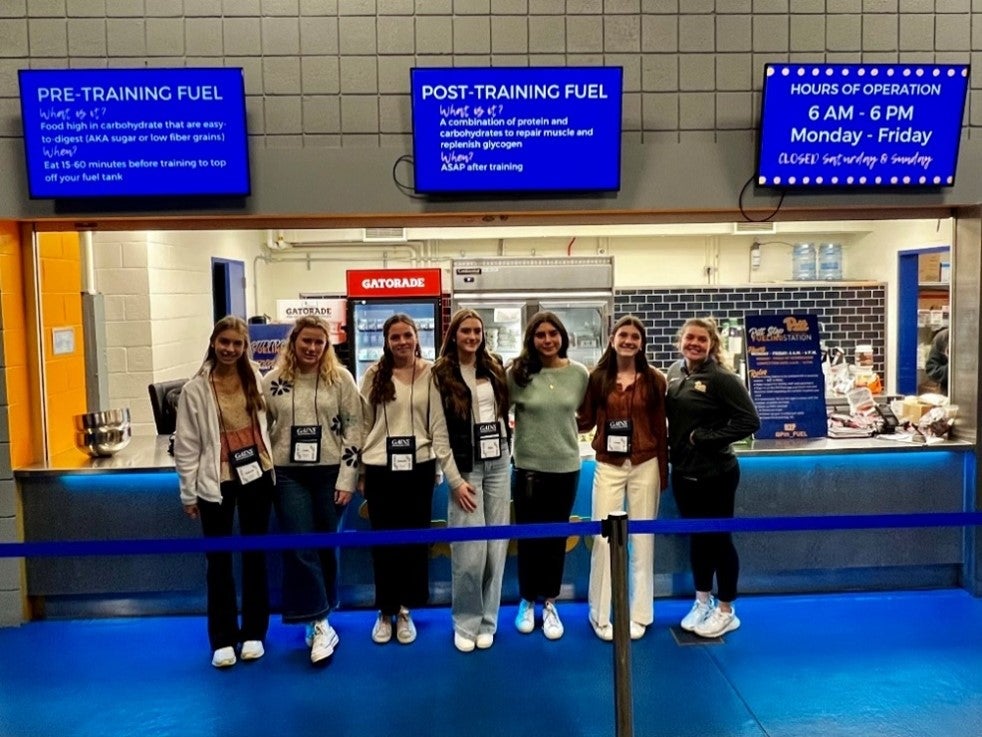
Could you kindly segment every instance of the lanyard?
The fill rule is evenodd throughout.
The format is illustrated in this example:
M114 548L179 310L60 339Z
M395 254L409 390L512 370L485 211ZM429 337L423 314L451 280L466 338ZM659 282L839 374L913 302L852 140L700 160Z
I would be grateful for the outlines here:
M226 445L228 445L228 433L225 424L220 400L214 380L214 369L209 373L209 380L215 398L219 421L221 428L222 434L226 439ZM254 445L258 446L255 433L255 424L254 417L250 417L250 431ZM227 448L228 452L232 449Z
M411 425L411 436L415 436L413 402L414 404L414 395L416 368L416 359L414 358L413 368L410 387L410 398L409 409ZM390 436L386 408L387 403L383 403L382 407L384 420L386 431L386 437ZM394 377L392 379L394 387L396 381Z
M320 373L317 372L315 387L314 406L315 421L314 424L318 425L320 424L319 420L317 398L318 398ZM291 425L296 425L295 418L295 404L296 390L291 393Z

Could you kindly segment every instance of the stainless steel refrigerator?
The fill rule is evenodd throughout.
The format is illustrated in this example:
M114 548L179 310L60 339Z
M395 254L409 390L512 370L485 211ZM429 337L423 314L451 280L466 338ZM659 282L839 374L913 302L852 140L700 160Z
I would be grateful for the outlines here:
M480 258L453 260L452 265L452 309L472 308L483 317L488 348L502 357L506 364L521 352L525 326L535 311L546 310L554 312L566 327L570 337L569 357L592 368L606 347L613 314L613 261L611 257L524 258Z

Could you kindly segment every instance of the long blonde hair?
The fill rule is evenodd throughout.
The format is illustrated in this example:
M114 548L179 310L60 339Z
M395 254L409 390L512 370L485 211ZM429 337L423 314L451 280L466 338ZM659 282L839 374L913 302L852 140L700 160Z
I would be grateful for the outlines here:
M326 344L324 352L321 357L318 369L319 376L326 384L330 384L339 379L339 371L340 365L330 340L330 330L329 325L321 316L309 315L297 318L287 340L282 347L276 361L275 367L280 370L280 376L286 380L291 382L295 380L298 369L296 350L296 342L301 331L306 328L320 329L324 332Z

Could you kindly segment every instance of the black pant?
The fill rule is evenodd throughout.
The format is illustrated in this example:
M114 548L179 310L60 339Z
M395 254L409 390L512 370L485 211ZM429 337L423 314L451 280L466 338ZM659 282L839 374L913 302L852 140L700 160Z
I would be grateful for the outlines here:
M737 585L739 573L739 558L730 532L692 534L690 540L690 558L696 591L713 591L714 573L718 587L717 595L720 600L728 602L737 599ZM682 518L730 518L734 517L735 497L740 477L739 465L718 475L696 479L681 472L672 472L672 487L678 509Z
M521 524L557 522L568 522L571 514L578 484L579 471L563 473L549 473L515 468L513 482L513 497L516 523ZM519 592L522 599L535 602L538 598L554 599L559 596L563 577L567 537L553 538L523 538L518 540L518 566Z
M207 608L209 640L213 650L237 644L248 640L265 640L269 618L269 599L266 555L264 551L242 552L242 627L238 626L238 610L231 552L207 552ZM235 511L238 507L240 532L244 535L262 535L267 534L272 504L273 488L272 472L266 472L257 480L244 486L236 480L221 483L222 502L197 501L204 537L219 537L233 534Z
M390 471L386 466L365 466L365 493L372 530L427 529L431 528L432 504L436 470L436 461L416 463L412 471ZM424 544L372 546L372 554L376 593L376 606L384 615L391 616L399 612L400 607L415 608L426 604L429 597L429 544Z

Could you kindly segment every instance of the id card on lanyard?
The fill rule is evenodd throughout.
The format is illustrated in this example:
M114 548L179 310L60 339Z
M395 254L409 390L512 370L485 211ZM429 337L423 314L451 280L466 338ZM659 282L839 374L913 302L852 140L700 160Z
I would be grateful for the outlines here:
M416 365L414 360L413 371L410 385L409 410L411 429L412 435L390 436L386 408L384 402L382 406L386 432L386 448L388 469L393 472L406 472L414 470L416 451L416 441L414 425L413 405L415 384Z
M255 481L262 477L263 473L258 445L255 435L255 416L250 412L250 429L253 439L252 444L234 449L228 446L228 463L241 485L246 485ZM227 444L231 437L226 428L219 395L212 374L210 381L214 395L221 432Z
M493 460L501 458L501 442L499 422L478 422L474 424L474 446L476 450L476 455L479 460Z
M316 464L320 462L322 431L322 427L318 421L318 409L317 405L320 375L316 377L314 396L314 414L315 424L307 425L299 425L295 423L296 413L295 404L298 381L294 381L294 390L291 395L291 417L292 421L290 433L290 462L301 464Z
M630 455L632 447L633 424L633 420L629 418L621 419L607 420L605 424L605 440L606 452L615 455Z
M246 485L257 480L262 477L263 472L261 467L258 449L256 445L251 445L229 452L229 462L239 481L242 485Z

